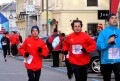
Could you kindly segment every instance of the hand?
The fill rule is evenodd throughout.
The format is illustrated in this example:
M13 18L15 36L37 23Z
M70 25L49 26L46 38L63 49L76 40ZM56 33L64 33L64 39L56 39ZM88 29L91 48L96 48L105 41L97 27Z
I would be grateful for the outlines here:
M42 48L40 47L38 47L38 51L39 53L42 52Z
M68 51L62 51L62 54L67 55L68 53Z
M25 52L25 56L26 58L29 57L29 52Z
M85 48L83 48L81 49L83 53L87 53Z
M115 43L114 40L115 42L115 35L111 35L109 38L108 43L112 45L116 44Z

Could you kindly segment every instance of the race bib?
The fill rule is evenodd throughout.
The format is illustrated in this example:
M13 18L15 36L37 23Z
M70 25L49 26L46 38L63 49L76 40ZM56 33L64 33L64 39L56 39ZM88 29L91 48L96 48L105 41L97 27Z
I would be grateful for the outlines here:
M108 51L108 59L120 59L120 49L118 48L109 48Z
M31 55L28 56L30 57L24 58L24 61L23 62L30 64L31 64L32 60L33 60L33 56Z
M81 52L82 46L80 45L72 45L72 53L75 54L82 54L82 50Z
M2 42L2 45L7 45L7 43L6 42Z

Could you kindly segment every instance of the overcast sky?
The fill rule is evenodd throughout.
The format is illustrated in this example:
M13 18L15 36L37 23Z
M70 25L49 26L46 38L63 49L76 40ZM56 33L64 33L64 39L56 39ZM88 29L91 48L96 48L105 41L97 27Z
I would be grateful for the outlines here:
M8 3L13 1L15 0L0 0L0 4L4 3Z

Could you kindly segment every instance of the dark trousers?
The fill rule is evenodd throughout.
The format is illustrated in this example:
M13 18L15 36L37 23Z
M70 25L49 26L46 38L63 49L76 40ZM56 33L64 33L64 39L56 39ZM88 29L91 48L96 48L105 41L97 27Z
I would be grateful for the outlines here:
M53 61L53 66L55 67L59 67L59 55L60 51L52 51Z
M10 45L9 43L7 51L9 56L10 54Z
M17 55L18 54L17 45L16 44L12 44L11 47L11 52L13 56Z
M6 58L7 52L7 48L8 50L7 46L2 46L3 51L3 55L5 59Z
M103 75L103 80L106 81L111 81L111 74L113 70L115 77L115 81L120 81L120 63L116 63L114 64L102 64L101 67L101 71Z
M35 71L28 69L27 68L27 73L29 78L28 81L39 81L39 80L41 73L41 69L36 71Z
M75 81L87 81L87 67L88 69L87 65L80 66L71 64L72 69L75 76Z

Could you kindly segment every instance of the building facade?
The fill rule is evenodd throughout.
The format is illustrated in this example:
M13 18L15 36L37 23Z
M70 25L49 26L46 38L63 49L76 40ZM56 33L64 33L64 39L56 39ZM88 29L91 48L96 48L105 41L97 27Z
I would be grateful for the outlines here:
M48 10L51 14L52 12L52 18L50 20L56 19L55 20L57 21L57 25L58 30L61 32L63 32L68 35L68 34L72 32L71 25L70 25L73 20L75 19L79 19L83 21L83 26L82 30L84 31L88 31L89 33L89 30L92 30L92 32L95 36L96 28L98 23L102 23L104 25L106 24L105 20L99 20L98 17L98 10L109 10L110 8L110 0L74 0L76 1L70 0L47 0L49 1L49 5ZM53 24L49 27L52 28L56 27L56 26L54 26ZM45 0L44 1L44 5L46 4ZM46 9L46 6L43 7Z

